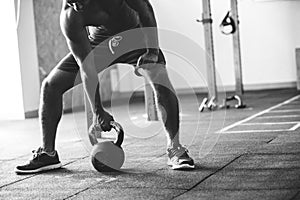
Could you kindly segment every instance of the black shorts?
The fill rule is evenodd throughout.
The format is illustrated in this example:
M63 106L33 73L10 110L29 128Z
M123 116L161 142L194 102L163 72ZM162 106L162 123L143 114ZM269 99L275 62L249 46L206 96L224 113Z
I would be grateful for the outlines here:
M136 67L138 59L147 51L144 44L145 43L143 33L139 34L135 34L131 35L127 34L120 34L112 36L96 35L98 36L90 39L91 46L92 46L95 59L95 63L98 74L102 70L112 65L120 63L124 64L128 64L132 65ZM70 53L64 57L59 64L57 68L64 71L76 73L79 71L79 67L75 59L71 53ZM162 51L160 50L159 54L158 63L165 66L166 62ZM136 45L140 43L142 45Z

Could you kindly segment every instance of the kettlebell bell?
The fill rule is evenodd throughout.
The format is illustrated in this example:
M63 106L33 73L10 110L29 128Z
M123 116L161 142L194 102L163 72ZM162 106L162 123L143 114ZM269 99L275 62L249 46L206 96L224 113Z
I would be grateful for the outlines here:
M122 127L119 123L112 121L111 123L111 127L116 130L117 136L115 141L108 141L98 142L96 143L97 140L95 135L90 133L89 134L90 139L93 146L91 153L91 162L93 166L97 171L102 172L111 172L120 170L125 160L125 154L121 146L124 138L124 132Z

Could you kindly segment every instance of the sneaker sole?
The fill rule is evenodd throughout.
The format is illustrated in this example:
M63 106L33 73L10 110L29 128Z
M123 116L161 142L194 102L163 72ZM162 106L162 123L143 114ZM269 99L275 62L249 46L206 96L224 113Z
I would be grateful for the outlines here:
M173 170L184 169L194 169L195 167L195 165L183 164L181 165L171 165L171 167Z
M56 164L46 166L33 170L19 170L15 168L15 173L20 174L29 174L38 173L40 172L52 170L61 168L62 166L62 164L60 163Z
M167 165L171 167L171 169L175 170L178 169L194 169L195 167L195 165L185 164L178 165L174 165L169 161L168 160Z

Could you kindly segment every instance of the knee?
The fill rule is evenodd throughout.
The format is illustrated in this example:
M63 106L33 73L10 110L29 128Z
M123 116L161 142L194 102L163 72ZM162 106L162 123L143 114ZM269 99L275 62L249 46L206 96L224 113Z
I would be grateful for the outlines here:
M56 93L58 92L59 94L60 89L59 91L59 87L55 82L48 78L45 78L42 82L41 87L41 91L43 94L48 93Z

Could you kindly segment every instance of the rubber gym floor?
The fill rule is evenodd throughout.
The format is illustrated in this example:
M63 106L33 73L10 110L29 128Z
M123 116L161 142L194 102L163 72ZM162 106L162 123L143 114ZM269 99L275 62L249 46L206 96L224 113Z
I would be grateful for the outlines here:
M191 156L195 159L196 169L192 171L174 171L169 169L166 164L165 146L166 142L164 132L161 128L161 124L156 122L145 122L143 114L144 110L143 103L137 101L129 106L117 105L113 110L116 120L124 126L126 136L123 145L126 157L121 173L102 174L94 170L90 163L89 150L88 144L83 130L85 118L83 112L64 114L58 131L56 146L63 165L62 169L40 174L26 175L17 175L12 171L16 165L25 162L31 155L31 151L40 145L40 133L37 119L29 119L22 121L0 122L0 199L218 199L222 200L231 199L248 199L293 200L300 199L300 93L293 89L280 89L264 91L250 91L245 93L246 109L231 109L199 112L196 108L200 105L196 100L205 96L180 96L181 110L181 140L188 148ZM111 134L104 134L103 138L113 138Z

